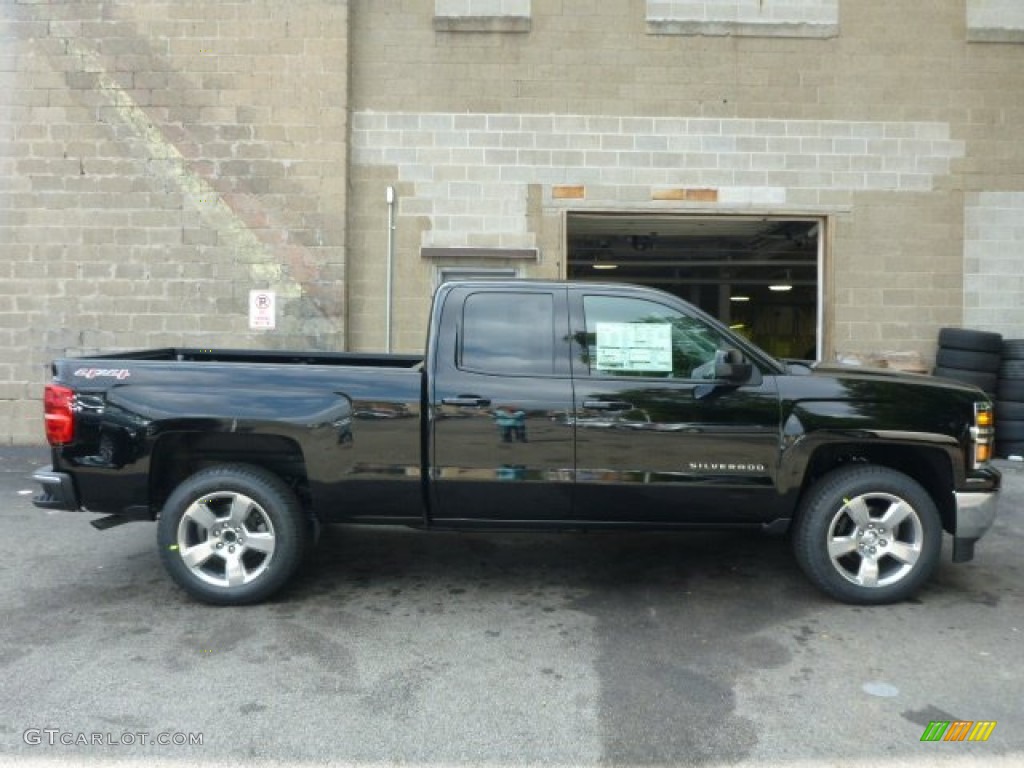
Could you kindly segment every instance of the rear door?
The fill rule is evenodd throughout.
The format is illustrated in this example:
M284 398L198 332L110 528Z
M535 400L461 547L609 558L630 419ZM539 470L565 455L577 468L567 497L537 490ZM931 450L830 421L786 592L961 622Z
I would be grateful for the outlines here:
M719 351L736 347L737 341L685 305L639 292L618 295L582 286L570 291L575 383L573 418L577 436L576 515L579 520L707 524L766 521L776 518L781 501L774 488L779 450L780 418L775 376L754 364L750 380L741 385L722 385L714 381L714 364Z
M456 286L444 297L433 359L430 397L433 521L457 524L568 520L571 516L574 460L572 382L569 358L567 291L564 287L524 283L520 285L479 283Z

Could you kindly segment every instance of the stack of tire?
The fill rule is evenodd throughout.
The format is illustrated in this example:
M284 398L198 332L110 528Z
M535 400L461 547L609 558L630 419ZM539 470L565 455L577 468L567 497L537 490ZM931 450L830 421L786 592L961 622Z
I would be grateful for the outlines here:
M999 372L996 406L996 455L1003 458L1011 456L1024 456L1024 339L1007 339L1002 342L1002 362Z
M997 333L959 328L941 328L939 334L939 346L936 358L936 366L933 371L934 375L975 385L996 399L1003 354L1003 340L1001 335Z

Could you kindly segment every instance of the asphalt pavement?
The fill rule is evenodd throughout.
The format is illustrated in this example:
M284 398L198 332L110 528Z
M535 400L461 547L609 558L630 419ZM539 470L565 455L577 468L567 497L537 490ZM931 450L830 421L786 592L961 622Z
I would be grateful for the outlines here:
M823 766L1024 766L1024 464L1000 461L1006 481L1000 516L968 565L951 564L948 539L937 576L914 601L873 609L839 604L819 594L800 573L783 538L717 533L671 534L468 534L344 527L330 529L301 577L273 602L246 608L213 608L191 601L164 576L155 547L155 525L135 522L100 533L88 525L91 514L41 511L31 505L31 470L48 462L44 448L0 449L0 765L35 766L407 765L412 766ZM987 742L921 741L933 721L995 722Z

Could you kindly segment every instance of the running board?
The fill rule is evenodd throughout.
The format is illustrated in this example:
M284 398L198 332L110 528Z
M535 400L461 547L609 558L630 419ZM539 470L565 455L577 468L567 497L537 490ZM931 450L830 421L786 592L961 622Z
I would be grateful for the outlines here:
M133 521L129 518L121 515L110 515L102 518L91 520L90 523L94 528L101 531L109 529Z

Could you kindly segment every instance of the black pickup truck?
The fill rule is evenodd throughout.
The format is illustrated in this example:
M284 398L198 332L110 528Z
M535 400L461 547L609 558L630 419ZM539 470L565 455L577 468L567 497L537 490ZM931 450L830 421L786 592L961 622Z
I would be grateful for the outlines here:
M106 513L93 524L102 529L131 519L156 520L161 559L175 582L199 600L221 604L255 603L280 589L295 571L321 523L392 524L430 529L611 529L751 528L790 533L797 561L813 582L838 600L864 604L898 601L916 592L938 563L943 530L953 535L953 561L967 561L995 517L1001 476L990 464L994 430L992 402L974 387L923 376L777 361L696 308L672 296L646 288L582 283L481 281L444 284L434 298L425 357L190 349L163 349L56 361L45 394L45 423L53 464L34 476L43 488L37 507Z

